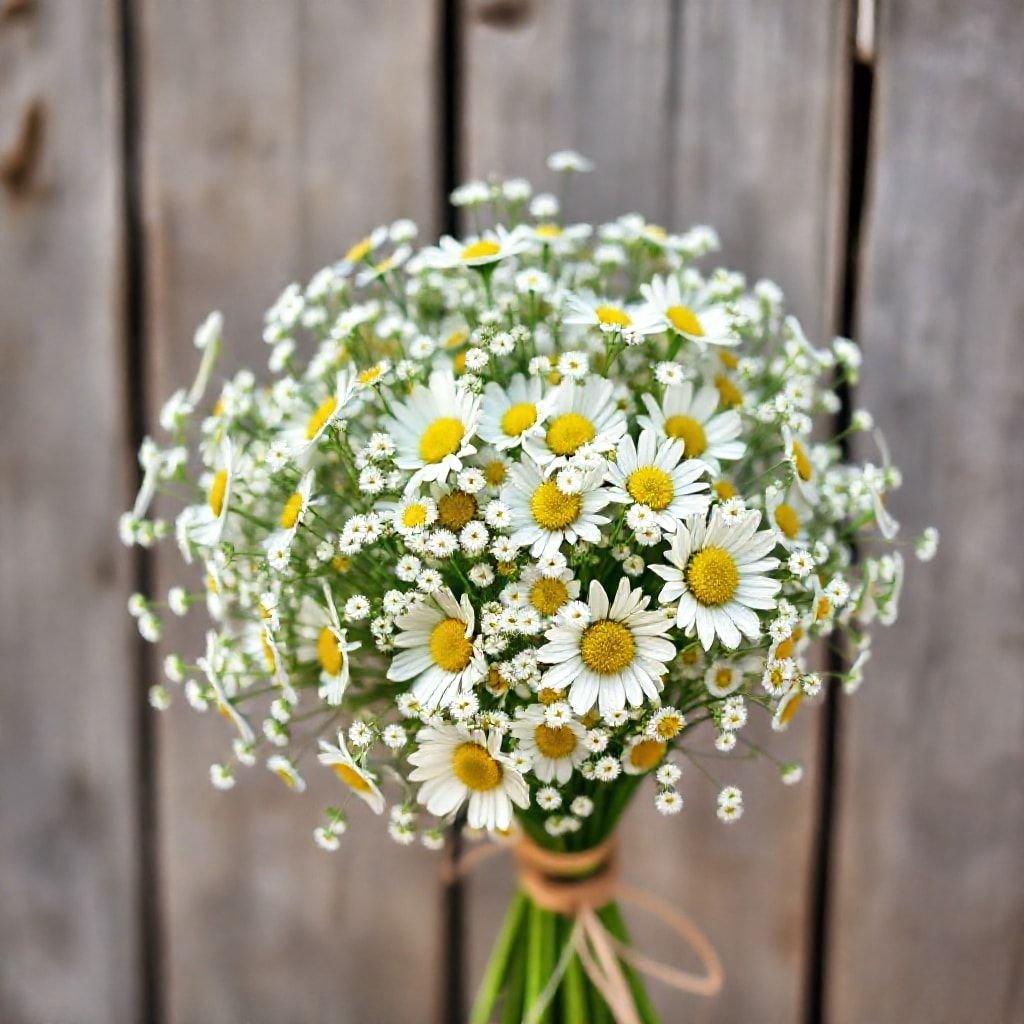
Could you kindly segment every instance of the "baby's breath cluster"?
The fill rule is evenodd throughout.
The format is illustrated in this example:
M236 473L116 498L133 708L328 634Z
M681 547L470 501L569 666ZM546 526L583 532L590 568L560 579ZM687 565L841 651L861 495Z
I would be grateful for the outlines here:
M700 727L718 753L751 752L743 734L754 715L765 714L779 731L828 684L855 690L870 652L868 626L895 620L904 569L886 499L901 479L880 443L876 463L851 464L833 425L839 386L856 382L861 352L846 338L818 348L807 339L776 285L722 269L699 269L718 244L710 227L673 234L633 213L599 226L563 222L558 199L518 180L464 184L453 195L473 233L416 249L416 226L407 220L376 228L305 285L288 286L265 316L269 375L238 372L206 403L225 327L216 313L195 334L200 364L194 383L171 396L159 418L167 439L141 445L141 493L119 526L125 543L148 546L172 533L197 582L156 601L136 594L129 608L146 640L161 640L163 617L204 611L212 621L201 656L168 655L150 703L162 711L179 688L195 710L219 709L232 731L231 749L209 772L213 785L227 790L259 763L298 793L317 769L334 773L342 805L353 795L386 820L396 842L440 846L445 824L463 811L471 828L505 832L517 822L537 841L562 850L589 847L610 833L638 782L650 775L657 810L669 816L683 809L681 761L699 759ZM856 660L847 673L810 672L810 646L843 627ZM332 851L348 827L348 809L331 806L314 831L316 843ZM743 814L740 789L719 783L717 816L728 823ZM173 525L150 514L160 490L185 499ZM568 176L590 169L576 154L557 154L549 166ZM875 436L870 414L856 410L849 429ZM920 558L933 555L938 537L929 530L915 542ZM783 782L799 781L799 764L779 763Z

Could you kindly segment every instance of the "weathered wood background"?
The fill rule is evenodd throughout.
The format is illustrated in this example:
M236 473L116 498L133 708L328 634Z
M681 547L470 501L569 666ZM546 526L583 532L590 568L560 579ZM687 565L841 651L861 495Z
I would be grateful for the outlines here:
M880 639L863 693L807 717L784 738L807 765L807 783L792 790L751 772L745 821L723 830L698 792L685 816L667 823L638 807L632 823L644 833L629 869L702 920L725 957L730 982L715 1002L661 998L667 1021L1007 1024L1024 1020L1024 697L1023 455L1024 10L1018 0L880 0L872 51L856 64L850 4L799 0L5 0L0 6L0 1013L3 1024L297 1024L444 1020L444 904L434 859L395 848L378 829L355 830L332 858L308 841L320 801L293 802L270 780L218 795L205 781L216 727L179 708L155 721L144 702L159 667L136 639L124 602L144 577L167 586L174 563L124 552L113 527L133 491L133 446L192 362L191 331L208 308L223 308L234 359L260 359L259 314L288 280L304 279L374 223L405 214L436 232L450 178L504 171L543 180L546 153L574 145L599 164L572 195L571 215L592 220L634 209L669 225L716 224L729 265L779 281L814 338L852 329L868 356L856 399L887 428L906 479L895 510L911 529L935 521L944 534L939 560L911 570L901 624ZM507 867L493 864L468 885L465 962L476 977L507 885Z

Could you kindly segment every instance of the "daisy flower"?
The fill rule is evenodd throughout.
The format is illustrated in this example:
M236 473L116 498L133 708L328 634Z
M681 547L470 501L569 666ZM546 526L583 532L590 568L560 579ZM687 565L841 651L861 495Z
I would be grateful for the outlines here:
M219 543L224 533L235 476L238 470L238 458L229 437L225 434L221 442L220 451L221 468L215 471L210 481L205 504L192 506L188 510L186 533L189 541L203 547L211 547Z
M653 770L660 765L667 751L667 743L661 740L642 735L635 735L628 740L620 760L624 772L629 775L635 775L644 774Z
M278 522L279 528L270 534L264 543L267 552L280 552L287 554L291 547L298 529L309 507L315 471L310 469L301 478L295 491L288 498L280 510Z
M760 634L760 625L755 609L766 610L773 608L781 583L764 574L779 566L779 559L768 555L777 542L774 530L757 531L762 516L758 510L740 512L739 521L731 525L725 523L720 506L711 509L710 517L697 516L680 525L668 554L669 564L651 565L652 570L666 581L659 598L662 604L679 601L675 623L691 637L695 630L705 651L709 649L717 636L726 648L738 647L742 635L754 641Z
M626 431L626 417L614 399L615 382L596 376L590 376L581 384L564 381L553 394L545 432L525 439L523 446L536 462L550 471L561 467L584 446L592 452L610 452Z
M328 704L336 706L340 704L350 679L350 663L349 654L362 646L360 642L348 642L346 630L341 626L329 586L324 582L323 589L325 604L321 605L309 595L305 595L300 606L297 625L300 633L306 639L296 648L296 656L303 662L317 661L321 669L319 694Z
M537 565L530 565L523 574L520 583L526 603L543 616L555 616L568 602L578 598L580 591L580 582L573 577L572 569L564 568L554 576L545 575Z
M641 505L650 510L657 527L668 533L674 533L679 522L687 516L705 513L710 503L709 483L700 479L710 467L698 459L683 460L684 445L677 440L668 437L659 445L654 431L643 430L637 445L628 434L618 444L616 461L608 466L605 477L612 485L608 496L612 502Z
M328 395L310 412L308 406L304 406L287 421L279 436L288 455L293 459L301 457L313 449L331 426L338 421L349 402L355 389L355 377L349 371L343 371L337 375L334 391Z
M282 755L274 755L266 760L266 767L282 781L288 788L297 793L303 793L306 789L306 782L290 759Z
M666 388L663 402L659 405L652 395L646 393L642 399L649 415L637 417L641 427L652 430L660 437L672 437L683 441L686 458L700 458L709 466L714 476L721 472L720 462L736 460L744 455L746 448L744 441L738 440L742 425L739 414L731 409L715 414L720 399L717 389L711 386L704 386L695 392L692 382L687 381Z
M255 738L255 733L247 720L235 707L228 695L221 677L221 652L217 635L214 631L208 631L206 637L206 655L197 662L204 671L215 696L214 702L218 711L223 717L234 725L244 743L251 744Z
M406 487L407 493L423 482L443 482L451 472L461 472L464 460L477 452L472 442L480 416L480 399L455 385L454 377L450 371L438 370L431 374L428 387L416 384L407 402L396 406L394 416L384 419L384 427L396 442L396 464L400 469L414 472Z
M738 344L740 339L734 327L732 318L723 307L704 304L699 301L684 302L679 282L675 277L665 278L656 275L649 284L641 285L640 291L646 302L643 308L643 317L656 324L659 331L669 330L701 346L712 345L732 346Z
M393 659L387 673L388 678L397 682L413 681L413 694L424 707L431 709L447 706L458 693L468 691L486 675L486 664L481 653L474 646L475 611L468 595L463 595L459 602L449 588L441 588L426 599L418 602L408 611L395 617L395 623L399 631L393 643L401 649Z
M586 298L571 292L565 294L565 306L567 311L562 320L566 325L596 328L604 331L621 332L628 331L638 335L652 334L660 330L658 324L643 316L642 312L612 301L594 298Z
M500 225L492 232L485 232L482 236L461 241L447 235L440 238L438 246L424 250L421 255L425 265L439 269L452 269L460 267L477 268L489 267L503 260L519 254L525 249L528 243L525 233L518 230L508 231Z
M339 779L354 793L368 805L375 814L380 815L385 808L385 799L377 784L373 775L359 766L349 753L343 732L339 730L336 744L331 744L323 739L319 740L320 752L318 756L319 763L332 769Z
M519 748L531 758L533 772L541 782L549 783L555 781L560 785L567 783L573 772L590 754L584 743L586 729L577 719L567 718L554 725L548 721L545 704L535 704L527 708L511 727L512 734L519 742Z
M466 731L456 726L441 724L421 729L417 736L418 749L408 757L414 769L409 775L410 781L421 783L416 799L429 813L439 817L451 815L467 802L467 823L470 828L504 831L512 825L513 805L524 809L529 806L529 788L522 775L514 766L510 757L501 752L501 734L494 732Z
M813 505L817 502L818 494L816 469L803 442L798 438L787 428L783 427L782 432L786 455L794 467L794 482L800 494L808 504Z
M553 394L545 397L543 381L536 377L527 378L520 374L514 374L506 388L494 382L489 382L484 388L482 414L478 435L500 452L520 445L526 437L540 433L553 399Z
M649 599L640 589L632 590L628 579L622 578L610 605L605 588L596 580L591 582L588 597L589 623L571 623L563 615L545 635L548 642L538 651L538 660L551 666L544 674L544 685L560 690L569 685L569 702L576 715L584 715L597 704L602 715L620 711L628 704L635 707L641 705L645 697L656 700L661 690L661 680L676 652L674 645L665 637L672 627L672 621L659 610L647 611Z
M539 468L531 459L525 459L510 469L508 484L501 490L501 500L510 508L513 532L511 542L520 547L530 545L532 555L539 559L556 552L564 542L574 544L579 540L594 542L600 541L600 527L610 520L599 512L610 502L608 492L601 487L602 473L599 469L585 474L579 493L567 494L560 490L555 480L543 477Z

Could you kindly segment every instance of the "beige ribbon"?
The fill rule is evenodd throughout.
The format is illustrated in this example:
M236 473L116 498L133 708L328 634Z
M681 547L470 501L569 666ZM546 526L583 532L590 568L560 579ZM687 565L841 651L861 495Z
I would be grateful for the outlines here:
M524 1019L524 1024L535 1024L552 1000L574 954L578 956L585 973L604 998L617 1024L643 1024L627 979L622 969L621 962L677 990L710 997L721 991L725 973L712 943L690 919L651 894L620 882L615 837L589 850L569 853L546 850L522 835L513 849L519 872L519 884L536 905L574 920L574 926L551 976ZM703 965L703 974L694 974L651 959L613 937L596 911L614 901L639 907L652 914L688 943ZM459 876L481 861L504 849L496 845L473 850L453 870Z

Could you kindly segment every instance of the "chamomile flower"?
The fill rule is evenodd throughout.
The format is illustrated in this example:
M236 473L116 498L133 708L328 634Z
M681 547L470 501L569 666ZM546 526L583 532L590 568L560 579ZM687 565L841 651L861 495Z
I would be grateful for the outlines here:
M319 763L331 769L335 774L352 792L366 803L376 815L382 814L385 806L385 799L373 775L359 765L349 753L343 732L339 730L335 745L320 739L318 759Z
M397 682L413 681L413 693L425 708L432 709L446 706L458 693L468 691L486 675L486 663L473 642L476 614L469 596L464 594L459 601L448 588L442 588L394 619L398 630L394 643L400 650L393 658L387 673L388 678Z
M607 333L622 333L627 331L633 334L644 335L658 331L657 325L642 316L642 312L609 299L602 299L567 293L565 299L565 313L563 317L565 325L595 328Z
M421 783L416 798L431 814L442 817L454 814L463 804L467 804L467 824L472 828L494 831L506 830L512 825L513 806L525 809L530 804L529 789L520 771L514 766L510 757L501 751L501 735L495 732L467 731L457 726L443 725L425 727L417 735L418 749L408 757L414 769L409 775L410 781Z
M568 716L553 724L546 715L547 708L542 704L535 704L528 707L512 725L511 733L519 741L519 748L525 751L531 759L533 772L539 780L545 783L555 781L560 785L567 783L575 769L590 755L584 743L587 729L577 720Z
M460 241L450 236L442 236L437 247L425 250L421 255L426 265L442 269L468 268L477 269L491 267L499 262L517 255L525 249L528 243L525 233L519 230L509 231L499 225L493 232L488 231L481 236Z
M189 541L201 547L213 547L223 538L227 521L234 482L239 466L239 461L230 437L225 433L220 445L220 467L212 475L204 504L191 507L186 529Z
M297 793L303 793L306 789L306 782L292 761L284 755L273 755L266 760L266 767L284 783L287 788Z
M551 666L544 674L544 684L559 689L569 686L569 702L577 716L585 714L597 704L602 715L622 710L626 705L637 707L647 699L657 699L668 664L677 652L667 636L673 624L660 610L647 611L649 599L640 589L632 590L628 579L622 578L610 604L604 587L597 581L591 581L588 598L589 624L574 624L561 617L546 633L547 643L538 651L538 660Z
M659 438L667 436L683 441L685 457L689 459L699 458L710 467L712 474L716 476L721 472L721 462L743 458L747 446L740 438L742 424L739 414L733 409L716 412L719 402L719 393L715 387L705 386L695 391L691 380L666 388L663 400L660 405L652 395L646 394L641 398L648 414L637 417L641 427L654 431Z
M536 565L530 565L523 574L520 585L523 593L523 599L542 616L549 617L554 616L571 601L578 598L580 591L580 582L575 579L571 570L565 567L551 575Z
M684 298L677 277L663 278L656 275L649 284L641 285L640 291L645 300L643 311L645 319L656 324L659 331L671 331L702 347L708 345L731 346L737 345L741 339L734 325L734 318L721 306L707 304L698 298Z
M320 687L318 693L329 705L336 706L340 704L350 681L350 654L362 646L361 642L348 640L346 630L342 627L329 586L325 583L322 588L323 604L306 595L300 607L297 620L297 631L302 639L296 648L296 656L303 662L316 662L320 669Z
M667 582L658 599L664 604L678 602L676 625L690 635L697 634L706 651L717 637L727 649L737 648L743 636L754 641L761 634L757 611L773 608L781 583L766 574L778 566L778 559L768 554L777 543L774 531L758 531L762 513L756 510L747 510L736 525L726 525L717 505L708 516L691 517L675 534L668 556L668 564L652 565L652 570Z
M523 446L526 452L549 473L558 469L584 448L595 453L612 451L626 431L626 418L614 400L614 382L592 374L581 383L563 382L556 390L552 397L544 431L525 440Z
M653 430L643 430L637 443L627 434L618 444L616 461L608 466L607 479L611 485L609 496L611 501L640 506L650 510L654 522L663 532L674 533L679 523L688 516L706 512L710 502L709 484L702 478L710 467L697 458L683 459L683 444L672 438L665 439L659 445Z
M629 739L621 757L621 763L624 772L629 775L645 774L657 768L663 760L667 750L667 745L665 741L642 735L635 735Z
M395 416L386 418L384 425L396 443L396 464L400 469L413 472L405 491L410 492L422 482L445 482L449 473L461 471L465 460L477 451L472 442L480 417L480 399L455 385L454 376L448 371L438 370L431 374L428 387L416 384L406 403L394 406Z
M290 495L282 506L278 515L278 529L272 532L265 542L265 547L270 555L279 552L288 553L298 530L308 510L314 480L315 470L309 470L301 478L294 492Z
M313 406L312 402L298 407L279 435L279 440L283 443L284 449L291 458L298 459L313 450L325 434L345 413L355 387L355 379L352 373L344 371L337 375L334 390Z
M501 500L510 508L513 533L511 539L516 546L529 546L534 557L538 559L557 552L563 543L574 544L581 540L595 542L600 539L602 526L610 521L601 511L611 501L608 491L601 486L602 471L596 470L585 474L579 493L567 494L559 489L555 480L543 476L540 467L527 457L510 470L509 483L501 490Z

